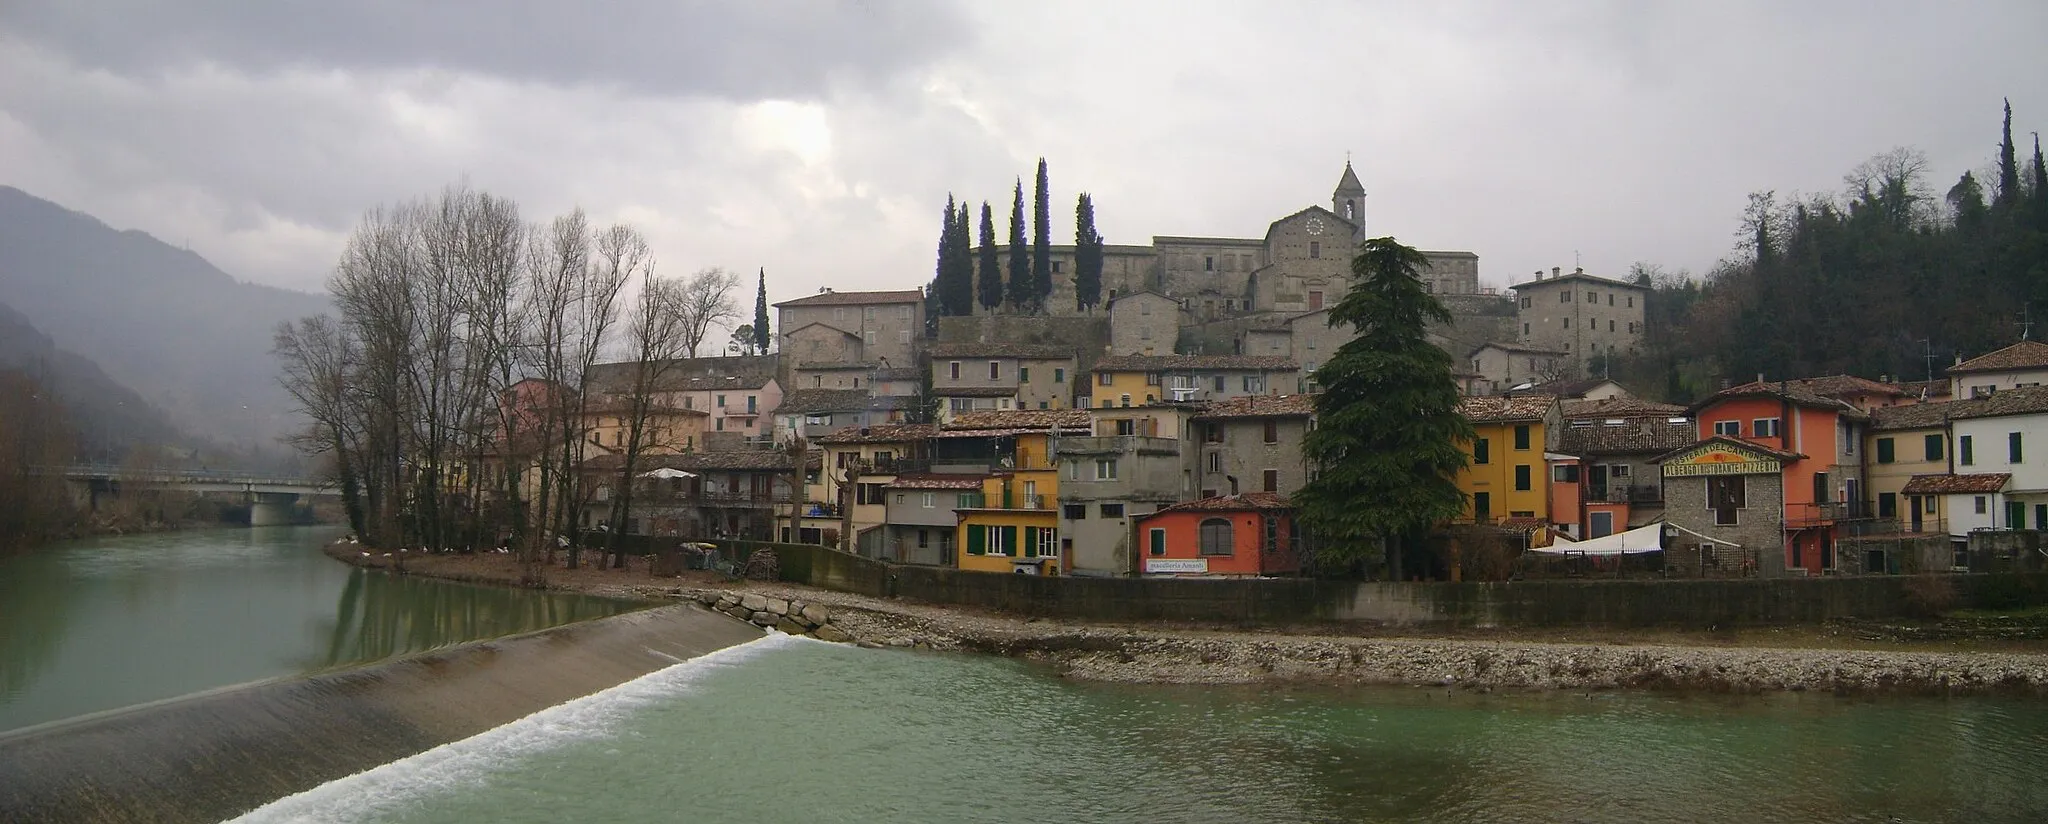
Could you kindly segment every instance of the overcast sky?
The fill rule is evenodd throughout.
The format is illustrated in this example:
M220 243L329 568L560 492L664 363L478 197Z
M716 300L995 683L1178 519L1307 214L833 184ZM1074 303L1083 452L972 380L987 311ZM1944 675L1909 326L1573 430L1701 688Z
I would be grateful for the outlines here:
M1858 161L1901 144L1926 151L1936 192L1993 157L2001 96L2011 96L2019 135L2048 126L2048 2L1679 2L1673 3L1033 2L414 2L410 0L5 0L0 3L0 182L196 250L241 279L317 291L360 213L460 181L516 200L535 221L580 205L601 222L626 221L649 234L664 272L767 267L771 300L835 288L915 288L930 280L939 215L948 192L1002 205L1041 154L1050 162L1056 242L1071 242L1073 196L1091 190L1109 242L1144 244L1152 234L1261 236L1270 220L1328 200L1348 151L1368 192L1368 231L1427 248L1477 252L1484 281L1501 286L1553 265L1616 276L1638 259L1702 273L1730 251L1747 191L1831 191Z

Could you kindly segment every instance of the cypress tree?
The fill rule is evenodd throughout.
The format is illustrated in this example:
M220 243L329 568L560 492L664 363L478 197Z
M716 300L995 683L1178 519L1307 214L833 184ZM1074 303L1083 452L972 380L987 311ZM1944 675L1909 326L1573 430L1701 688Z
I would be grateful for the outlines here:
M2003 124L1999 160L1999 186L1994 196L1994 206L2001 208L2009 208L2019 194L2019 178L2012 132L2012 111L2008 98L2004 104Z
M971 314L974 301L974 278L973 237L971 225L971 209L963 202L958 209L954 228L953 255L950 263L952 281L958 284L959 300L962 315Z
M1077 310L1085 312L1093 309L1100 301L1103 260L1102 239L1095 227L1094 211L1091 195L1083 191L1078 197L1076 211L1075 264L1074 284Z
M984 200L980 210L978 264L978 283L982 294L981 303L985 309L992 310L1001 304L1003 293L1003 279L997 247L990 205Z
M1030 303L1035 312L1045 309L1052 288L1051 276L1048 174L1046 162L1042 156L1038 162L1035 185L1032 263L1032 275Z
M772 337L769 325L768 305L765 287L765 267L761 267L759 274L753 331L756 353L767 354L772 342Z
M1021 178L1016 181L1010 225L1008 288L1008 300L1013 311L1020 311L1028 305L1031 293L1030 255L1026 241Z
M1351 265L1355 286L1330 311L1329 326L1349 325L1357 331L1312 377L1323 389L1315 401L1317 426L1304 440L1304 455L1320 472L1294 496L1302 522L1317 542L1317 559L1340 566L1370 558L1377 542L1388 539L1395 576L1401 567L1391 547L1401 539L1418 537L1435 525L1462 515L1466 501L1453 476L1468 463L1462 445L1475 437L1470 423L1459 414L1459 395L1451 356L1427 339L1433 325L1450 323L1450 313L1424 289L1417 273L1429 260L1417 250L1385 237L1364 241Z
M955 202L953 196L949 193L936 255L935 274L933 284L939 310L942 315L958 315L962 307L955 303L955 285L952 281L952 250L955 234Z

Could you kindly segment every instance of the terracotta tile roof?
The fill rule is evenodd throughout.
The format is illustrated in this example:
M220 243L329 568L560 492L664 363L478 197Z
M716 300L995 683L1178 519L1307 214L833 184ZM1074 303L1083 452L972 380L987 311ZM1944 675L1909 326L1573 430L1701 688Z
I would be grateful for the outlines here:
M1292 394L1288 395L1267 395L1234 397L1208 403L1206 409L1194 417L1201 419L1283 417L1306 417L1314 414L1316 398L1315 394Z
M1641 285L1587 274L1582 271L1560 273L1554 276L1539 275L1540 279L1511 285L1509 289L1520 290L1547 286L1554 283L1574 281L1584 281L1600 287L1612 287L1636 289L1646 292L1650 290L1649 286Z
M1834 375L1815 378L1800 379L1792 382L1818 395L1836 398L1861 394L1873 394L1904 398L1908 393L1896 384L1889 384L1850 375Z
M1942 427L1951 418L1970 410L1976 402L1967 399L1958 401L1930 402L1878 408L1871 410L1870 430L1875 431L1891 431Z
M633 413L633 404L629 398L612 398L584 406L585 414L600 414L623 415ZM662 405L651 405L644 410L649 417L676 416L709 416L707 411Z
M1582 399L1585 394L1605 385L1611 384L1620 385L1609 379L1597 378L1578 380L1560 380L1534 386L1530 391L1535 394L1543 394L1555 396L1564 399Z
M955 415L950 423L944 426L945 430L1015 429L1038 430L1050 429L1056 425L1064 429L1086 429L1092 427L1091 418L1086 410L1076 409L1057 410L987 410L966 412Z
M1597 400L1565 399L1560 402L1562 415L1567 418L1660 417L1676 417L1685 415L1685 406L1661 403L1634 398L1612 398Z
M1905 494L1910 495L1987 493L2002 491L2011 478L2010 473L1986 473L1982 474L1956 475L1934 474L1913 476L1901 491Z
M1160 509L1151 515L1172 512L1205 511L1259 511L1284 510L1292 508L1286 498L1276 493L1264 492L1248 492L1235 495L1215 497L1175 504Z
M1672 418L1667 416L1620 418L1620 425L1609 425L1611 418L1592 420L1582 418L1571 422L1559 430L1557 452L1576 456L1626 454L1635 453L1659 455L1696 443L1698 439L1696 423L1687 417L1679 423L1671 423Z
M900 290L896 291L865 291L843 292L831 291L773 304L776 308L789 307L920 303L925 300L921 290Z
M869 408L872 399L864 389L828 389L814 388L788 391L775 411L780 414L793 414L861 410Z
M915 475L900 475L886 485L887 488L898 489L974 490L979 490L986 475L974 474L917 474Z
M776 378L778 357L774 355L676 359L667 363L656 382L656 388L661 391L674 391L760 388ZM630 392L635 378L636 362L615 362L593 365L588 377L592 391L616 394Z
M1805 459L1805 455L1772 448L1744 440L1723 435L1716 435L1680 447L1651 459L1653 463L1663 463L1681 453L1703 446L1714 444L1757 453L1784 462L1788 462Z
M1486 349L1490 348L1512 353L1560 356L1564 356L1568 353L1557 350L1541 349L1514 344L1495 342L1486 342L1471 349L1467 354L1468 359L1474 354Z
M815 439L815 443L837 445L871 443L896 443L920 441L931 437L938 431L935 424L878 424L866 427L849 426Z
M1695 414L1724 400L1735 398L1754 397L1779 398L1801 406L1832 411L1845 416L1858 419L1868 417L1860 409L1847 402L1820 394L1805 386L1799 381L1775 381L1753 382L1731 387L1715 393L1689 407L1688 414Z
M1497 396L1467 397L1460 400L1457 411L1473 423L1541 420L1558 399L1545 395L1524 396Z
M1908 396L1927 400L1939 397L1947 397L1951 395L1951 382L1947 379L1938 379L1934 380L1901 382L1896 385Z
M2048 369L2048 343L2029 340L2024 340L2009 346L1962 362L1948 368L1946 372L1950 374L2037 369Z
M938 398L959 397L1013 397L1020 393L1020 387L958 386L960 387L933 387L932 392L933 396Z
M1529 516L1521 516L1519 517L1510 517L1502 519L1498 525L1504 529L1528 531L1538 529L1549 526L1548 521L1544 518Z
M2014 415L2048 413L2048 385L2000 390L1990 396L1949 402L1962 407L1952 413L1951 418L1958 419L1996 417Z
M1216 355L1123 355L1103 357L1095 362L1094 370L1098 372L1163 372L1205 370L1239 370L1298 371L1299 365L1290 358L1275 356Z
M1047 345L1020 344L1003 342L963 342L959 343L942 343L931 346L928 350L933 358L991 358L1058 359L1075 359L1078 355L1076 348Z

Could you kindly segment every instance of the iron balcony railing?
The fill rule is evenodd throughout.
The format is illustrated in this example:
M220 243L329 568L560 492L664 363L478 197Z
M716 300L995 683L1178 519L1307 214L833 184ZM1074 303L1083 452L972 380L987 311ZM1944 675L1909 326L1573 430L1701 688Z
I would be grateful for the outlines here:
M1029 495L1017 494L992 496L982 493L962 493L958 508L963 509L1036 510L1045 510L1051 508L1051 502L1043 495Z
M1135 453L1147 453L1171 455L1179 454L1180 442L1174 439L1135 435L1116 435L1110 436L1064 437L1057 439L1055 448L1058 454L1101 455Z
M1661 485L1635 485L1610 483L1606 485L1593 485L1588 487L1588 500L1594 502L1617 503L1658 503L1663 501L1663 490Z
M1822 526L1854 520L1869 520L1871 516L1867 508L1860 501L1794 504L1787 504L1785 508L1785 523L1787 528L1798 528Z

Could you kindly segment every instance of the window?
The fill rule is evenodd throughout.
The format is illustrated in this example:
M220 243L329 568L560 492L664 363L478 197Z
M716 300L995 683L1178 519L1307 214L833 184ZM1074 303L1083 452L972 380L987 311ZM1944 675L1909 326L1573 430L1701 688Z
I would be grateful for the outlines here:
M1877 504L1878 511L1877 515L1881 518L1887 518L1896 517L1897 507L1896 493L1888 492L1879 493Z
M2022 464L2022 432L2011 432L2008 436L2008 462L2012 464Z
M1579 479L1579 465L1561 465L1552 467L1552 482L1557 483L1577 483Z
M1489 439L1485 438L1478 438L1474 440L1473 459L1473 464L1485 464L1489 463Z
M1099 511L1100 517L1107 519L1120 519L1124 517L1125 511L1125 505L1120 503L1105 503L1099 505Z
M1614 320L1610 319L1608 326L1609 330L1611 333L1616 331L1616 324Z
M1166 530L1162 528L1151 528L1149 532L1148 548L1151 556L1163 556L1166 552Z
M1097 373L1098 380L1098 384L1102 386L1108 386L1112 385L1112 375L1107 372Z
M1278 493L1278 469L1266 469L1262 471L1262 491L1272 493Z
M1484 522L1491 520L1490 509L1490 494L1486 492L1478 492L1473 494L1473 508L1475 521Z
M1988 386L1974 386L1970 388L1971 398L1976 399L1991 397L1994 393L1996 387Z
M1530 427L1527 425L1518 425L1514 427L1514 449L1524 451L1530 449Z
M1936 500L1935 496L1930 495L1922 498L1922 510L1924 514L1935 514L1937 510Z
M1739 517L1738 512L1746 506L1746 492L1745 477L1740 475L1717 475L1708 477L1706 493L1708 508L1715 510L1715 525L1737 525Z
M1320 259L1320 245L1319 241L1310 241L1310 258L1315 259Z
M727 407L727 400L725 395L721 394L716 396L716 406L721 409Z
M1521 297L1520 302L1520 307L1524 309L1532 308L1532 298L1526 295Z
M1516 491L1529 491L1531 488L1531 467L1528 465L1515 465L1515 487Z
M1752 420L1752 432L1754 437L1776 437L1780 435L1780 418L1760 418Z
M1571 302L1571 293L1568 291L1560 291L1560 303L1567 303Z
M1029 368L1021 365L1018 369L1018 379L1020 383L1029 382L1030 378Z
M1153 338L1153 331L1151 327L1147 326L1139 328L1140 339L1148 341Z
M1974 496L1974 513L1980 515L1987 514L1988 507L1987 496Z
M1269 515L1264 517L1264 541L1262 545L1264 551L1270 553L1276 551L1279 547L1279 518Z
M1146 374L1146 385L1151 386L1156 386L1161 385L1161 377L1159 373L1154 372Z
M988 361L989 380L997 380L1000 376L1000 361Z
M1218 473L1222 472L1222 453L1219 451L1212 451L1209 455L1209 471L1212 473Z
M1067 504L1062 507L1062 517L1069 520L1082 520L1086 519L1087 508L1085 504Z
M871 322L875 320L877 312L876 307L870 306L863 308L863 317L865 321Z
M1221 392L1225 391L1225 376L1217 375L1212 378L1213 391L1217 392Z
M899 344L909 344L911 339L911 334L909 330L901 330L898 334L898 338Z
M1609 466L1609 473L1612 478L1624 478L1629 476L1630 472L1630 467L1626 464L1615 464Z
M1041 557L1056 557L1059 553L1059 542L1057 530L1052 528L1038 528L1037 554Z
M1587 294L1587 302L1598 304L1598 296L1596 292L1588 291Z
M1257 376L1245 376L1242 380L1243 391L1247 393L1255 393L1263 391L1263 381L1261 377Z
M1121 407L1131 407L1132 396L1129 394L1122 394L1120 397Z
M1113 480L1117 478L1117 460L1113 459L1095 459L1095 480Z
M1562 326L1567 329L1571 328L1571 317L1566 317L1562 319Z
M725 431L726 418L720 417L715 422L715 431Z
M917 530L917 547L920 549L928 548L929 542L928 531L921 528Z
M1120 436L1130 436L1136 434L1136 421L1132 419L1119 419L1114 421L1116 428L1116 434ZM1125 396L1126 400L1126 405L1128 405L1128 396Z
M1894 438L1881 438L1876 441L1876 461L1880 464L1889 464L1895 462L1895 451Z
M845 321L845 309L842 307L835 307L833 311L833 317L835 321Z
M1961 435L1958 439L1958 460L1961 465L1974 465L1973 435Z
M1233 535L1232 523L1228 520L1220 517L1203 520L1199 526L1199 536L1200 554L1207 556L1226 556L1232 554Z
M1262 442L1268 444L1274 444L1278 442L1277 420L1271 419L1267 419L1262 422Z
M913 311L910 305L906 304L898 306L898 318L901 320L911 320L913 316Z
M1626 301L1626 305L1629 309L1633 307L1633 297L1629 296Z
M921 493L921 508L935 508L936 504L936 493L928 491Z
M1057 274L1062 273L1063 267L1063 261L1054 261L1051 263L1052 269L1052 273Z
M1524 322L1522 331L1524 336L1531 334L1531 323Z
M863 333L863 342L867 345L873 346L877 341L877 333L873 330L868 330Z
M1939 461L1944 458L1944 438L1938 434L1924 435L1924 453L1926 462Z
M856 503L860 505L879 505L885 503L884 485L880 483L858 483L856 489Z
M1613 306L1615 302L1614 299L1614 294L1610 293L1607 297L1607 305Z
M747 403L746 405L748 413L753 414L758 412L758 397L750 394L747 398Z
M1215 260L1213 256L1204 256L1204 271L1214 271L1214 266Z

